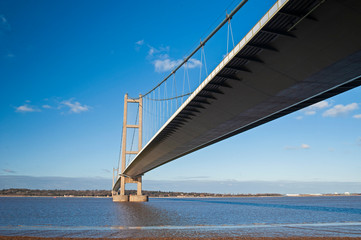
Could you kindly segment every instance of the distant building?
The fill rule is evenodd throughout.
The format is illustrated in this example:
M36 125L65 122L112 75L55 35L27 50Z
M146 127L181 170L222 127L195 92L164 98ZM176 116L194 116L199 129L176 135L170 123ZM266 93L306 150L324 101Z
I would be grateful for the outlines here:
M286 194L285 196L293 197L300 196L300 194Z

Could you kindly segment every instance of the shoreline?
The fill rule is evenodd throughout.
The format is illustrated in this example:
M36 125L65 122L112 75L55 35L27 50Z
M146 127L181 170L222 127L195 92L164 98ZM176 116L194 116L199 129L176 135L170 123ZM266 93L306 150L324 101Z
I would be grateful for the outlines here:
M260 198L281 197L287 197L291 198L304 197L344 197L361 196L361 195L357 194L344 195L324 194L326 195L308 194L302 194L298 195L292 195L270 196L259 196L255 195L245 196L201 196L203 197L195 196L181 196L161 197L157 197L149 196L149 198L156 199L175 199L173 198L179 199L200 198L198 199L219 198ZM0 195L0 198L4 197L5 198L9 197L16 198L27 198L25 197L34 198L112 198L112 196L44 196L38 195L40 196L34 195Z
M163 237L157 238L159 237L139 238L75 238L49 237L51 238L43 237L38 237L16 236L0 236L0 240L101 240L105 239L114 240L122 240L126 239L133 240L172 240L201 239L224 240L268 240L325 240L360 240L361 237L314 237L310 236L290 237L249 237L245 236L241 237Z
M34 198L112 198L110 195L109 197L103 196L35 196L27 195L0 195L0 198L3 197L7 198L5 197L22 198L27 198L25 197Z

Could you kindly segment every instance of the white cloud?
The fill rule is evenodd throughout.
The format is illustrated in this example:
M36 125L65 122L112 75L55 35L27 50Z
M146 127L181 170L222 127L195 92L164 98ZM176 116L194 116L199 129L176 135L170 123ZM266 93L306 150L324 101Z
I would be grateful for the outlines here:
M298 120L302 120L303 118L303 116L297 116L296 119Z
M13 53L9 53L5 55L5 58L12 59L10 58L15 58L15 55Z
M142 46L144 44L144 40L140 40L136 42L136 45Z
M138 51L139 51L144 44L146 42L144 40L140 40L136 42L135 43L135 50Z
M3 172L8 173L12 173L12 174L16 173L16 171L9 169L3 169Z
M164 72L169 71L173 69L182 63L183 61L182 59L172 60L169 59L167 55L163 55L162 58L167 57L164 59L158 59L153 61L154 67L155 65L155 71L158 72ZM182 66L185 67L189 69L192 69L201 66L201 62L199 60L195 59L191 59L187 62L188 63Z
M40 112L40 110L35 108L34 107L27 104L23 104L25 105L22 105L18 107L17 106L15 111L18 112Z
M71 100L66 100L61 102L61 104L66 106L70 108L70 112L73 113L79 113L87 111L91 108L90 107L86 105L82 105L78 102L77 101L73 101L73 99L69 99Z
M320 110L326 108L330 106L330 103L324 100L323 100L304 109L303 111L305 114L306 115L315 115L319 109Z
M329 102L328 102L324 100L322 101L321 101L317 103L310 106L312 108L318 109L322 109L330 106Z
M55 100L54 104L49 104L45 103L43 104L39 107L32 105L30 100L26 100L24 104L15 108L15 111L24 113L29 112L41 112L46 110L47 109L61 109L68 108L70 113L79 113L87 111L88 111L92 108L90 106L83 104L80 103L72 98L71 99L62 101L59 99ZM49 99L45 99L46 102Z
M311 148L310 145L306 144L302 144L299 146L286 146L285 149L288 150L292 150L305 149L309 149Z
M153 55L155 52L156 51L155 48L151 47L148 52L148 56L153 56Z
M333 108L329 109L323 113L323 116L326 117L336 117L340 116L345 115L354 110L358 109L358 104L356 103L350 103L352 104L345 105L339 104L334 106Z
M198 67L202 65L201 61L200 61L196 59L190 59L187 63L187 68L191 69L194 68Z
M172 70L183 62L183 59L180 59L172 60L169 56L170 47L168 46L165 47L163 46L156 48L148 44L146 44L149 49L148 51L147 58L154 66L156 72L164 72ZM186 67L190 69L198 67L202 65L201 61L200 61L196 59L190 59L184 67ZM137 47L144 45L146 41L142 40L141 40L136 42Z
M306 144L301 144L301 148L304 149L309 149L310 147L310 145Z
M307 110L306 112L305 110L305 115L315 115L316 113L316 111L312 110Z
M361 119L361 114L356 114L358 115L354 115L353 118L360 119Z
M170 49L170 47L169 46L156 48L150 45L147 45L149 49L147 58L151 59L154 58L164 58L164 56L167 56L168 58L168 53Z
M179 60L161 59L156 59L158 60L154 60L153 62L155 69L156 72L163 72L171 70L177 66L183 61L179 59Z
M0 15L0 32L3 31L10 31L11 29L11 27L4 15Z

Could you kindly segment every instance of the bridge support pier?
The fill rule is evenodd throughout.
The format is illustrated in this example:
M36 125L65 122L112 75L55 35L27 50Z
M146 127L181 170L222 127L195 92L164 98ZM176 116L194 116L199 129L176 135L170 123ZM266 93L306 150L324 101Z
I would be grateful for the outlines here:
M129 197L128 195L124 195L116 194L112 196L113 198L113 202L127 202L129 201Z
M148 200L148 196L144 195L142 195L142 177L140 176L135 179L131 179L133 183L137 183L137 194L135 195L130 195L129 200L131 202L147 202Z
M132 178L123 176L120 177L121 184L120 193L114 191L112 192L113 202L147 202L148 200L148 196L142 194L142 177L140 176L136 178ZM125 187L126 183L136 183L137 185L137 194L135 195L126 195L125 192Z
M124 98L124 104L123 127L122 146L121 153L122 151L121 160L121 173L119 177L120 179L120 193L114 189L114 170L113 173L113 190L112 194L114 202L144 202L148 201L148 196L142 194L142 176L133 177L129 177L123 174L125 170L126 166L126 154L138 154L142 147L142 97L140 94L139 99L128 99L127 93ZM127 132L127 128L138 128L138 151L127 151L126 148ZM127 118L128 120L127 111L128 103L139 103L138 121L138 125L127 125ZM126 183L137 183L137 194L129 196L125 194L125 187Z

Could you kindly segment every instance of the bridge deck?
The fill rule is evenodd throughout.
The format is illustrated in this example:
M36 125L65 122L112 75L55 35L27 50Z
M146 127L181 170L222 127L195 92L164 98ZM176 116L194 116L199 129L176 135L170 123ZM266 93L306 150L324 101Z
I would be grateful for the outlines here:
M319 0L280 0L269 11L241 41L196 90L150 141L127 167L124 174L131 176L141 175L150 170L189 153L285 115L322 100L361 85L361 14L361 0L328 0L321 4Z

